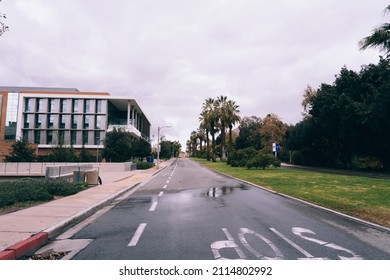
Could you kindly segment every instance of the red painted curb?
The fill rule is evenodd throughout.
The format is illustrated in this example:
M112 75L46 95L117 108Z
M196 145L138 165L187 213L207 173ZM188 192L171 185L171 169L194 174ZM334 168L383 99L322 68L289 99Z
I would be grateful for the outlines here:
M7 250L0 252L0 260L14 260L16 259L15 255L15 251L13 250Z
M19 258L30 253L46 243L47 243L48 239L48 233L44 232L43 232L32 236L31 237L12 246L8 248L4 251L0 253L1 254L1 253L9 251L13 251L14 253L15 259ZM1 255L0 255L0 259L1 259Z

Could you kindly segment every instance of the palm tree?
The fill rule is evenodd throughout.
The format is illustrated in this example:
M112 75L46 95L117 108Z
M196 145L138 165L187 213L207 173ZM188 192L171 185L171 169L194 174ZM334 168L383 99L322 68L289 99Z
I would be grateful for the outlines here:
M218 116L218 125L220 129L221 137L221 159L224 163L227 159L226 154L226 143L225 145L226 139L226 129L228 126L228 120L229 116L228 109L228 101L226 96L221 95L217 98L215 102L215 106Z
M211 142L212 146L212 161L216 163L215 142L215 135L217 131L217 126L216 128L217 121L217 117L215 107L215 101L213 98L210 98L206 99L202 106L201 120L202 124L205 128L210 133L212 140ZM208 134L206 131L206 136L208 139ZM209 159L209 155L208 153L208 157Z
M210 161L210 155L209 144L209 140L210 126L207 119L207 113L204 109L201 113L199 118L200 122L200 129L202 129L205 131L206 143L206 155L207 161Z
M235 101L229 100L227 104L227 123L229 130L229 146L231 147L233 143L232 138L232 131L233 127L236 123L240 122L241 119L239 115L240 111L238 110L239 106L235 104Z
M370 47L374 48L379 47L381 51L385 52L385 53L388 57L390 54L390 23L385 23L380 26L374 29L373 33L369 36L362 39L359 43L360 49L364 50ZM389 4L384 11L385 13L390 12L390 6Z

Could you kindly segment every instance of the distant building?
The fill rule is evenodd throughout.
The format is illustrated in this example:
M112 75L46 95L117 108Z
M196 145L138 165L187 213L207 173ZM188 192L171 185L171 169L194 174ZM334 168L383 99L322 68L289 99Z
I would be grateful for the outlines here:
M113 98L109 93L89 92L81 92L76 89L68 88L43 88L21 87L0 87L0 159L4 159L5 155L9 153L9 149L13 141L24 139L36 146L38 155L47 155L53 147L62 144L66 146L72 146L77 149L83 147L88 148L94 153L104 146L102 142L105 138L107 132L111 131L114 127L123 129L131 133L136 137L141 137L149 141L150 133L150 123L135 99Z

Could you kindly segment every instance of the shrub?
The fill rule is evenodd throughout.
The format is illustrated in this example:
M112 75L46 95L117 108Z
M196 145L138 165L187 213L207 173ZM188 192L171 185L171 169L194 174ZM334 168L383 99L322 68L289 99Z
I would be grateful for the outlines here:
M66 196L74 194L84 189L83 185L77 184L76 185L64 180L35 179L31 178L18 179L20 180L8 181L0 182L0 207L11 205L18 202L37 201L47 201L51 200L56 196Z
M384 167L382 162L378 159L374 157L368 157L370 156L362 157L358 157L356 156L352 158L352 167L356 169L363 170L371 170L375 171L378 170L382 170L383 168Z
M156 164L149 162L137 162L137 169L147 169L151 168Z

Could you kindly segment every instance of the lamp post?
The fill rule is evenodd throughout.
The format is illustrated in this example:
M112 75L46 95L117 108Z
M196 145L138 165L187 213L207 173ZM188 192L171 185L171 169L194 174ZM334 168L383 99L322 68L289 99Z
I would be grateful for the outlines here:
M160 130L163 128L168 128L172 126L161 126L163 127L158 127L158 132L157 147L157 164L156 168L159 169L160 157L159 159L160 149Z

